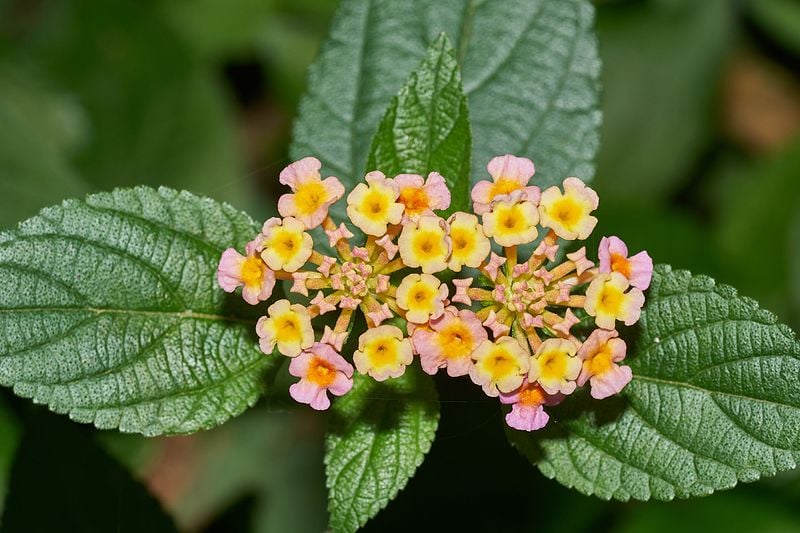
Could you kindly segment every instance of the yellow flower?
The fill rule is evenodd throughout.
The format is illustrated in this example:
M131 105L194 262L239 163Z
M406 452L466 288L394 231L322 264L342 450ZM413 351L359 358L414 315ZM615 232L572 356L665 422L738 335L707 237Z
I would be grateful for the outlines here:
M280 197L278 203L278 209L281 215L285 217L292 216L301 221L308 230L319 226L328 214L329 207L344 195L344 187L336 177L329 177L323 180L320 174L321 162L317 159L310 156L288 165L280 174L279 182L292 188L293 194L285 194Z
M448 294L447 285L443 284L435 276L428 274L408 274L401 282L396 291L397 305L406 312L405 317L407 321L419 324L427 323L431 319L437 319L444 311L444 301Z
M395 326L389 325L384 325L368 330L359 337L358 350L354 352L353 360L359 373L368 375L379 381L401 376L405 371L405 367L412 362L413 355L411 340L403 337L403 332Z
M391 180L386 179L381 172L374 171L367 174L365 178L367 183L359 183L347 197L347 214L351 221L366 234L380 237L386 233L388 224L398 224L402 219L404 205L397 202L399 194L397 185Z
M632 325L640 318L641 308L644 303L644 294L640 289L631 288L628 292L624 292L629 288L629 282L623 275L617 272L597 274L599 275L590 284L586 292L585 309L589 315L594 316L598 327L609 330L614 329L616 320L623 321L625 325Z
M582 360L576 356L578 346L573 340L552 338L544 341L537 350L531 362L530 372L528 377L530 382L537 382L549 394L570 394L576 389L576 382L582 367Z
M599 199L595 191L589 188L578 178L570 177L563 181L564 194L555 186L549 188L542 193L539 209L542 226L551 228L560 237L567 240L586 239L591 233L597 223L597 219L590 213L598 207Z
M294 272L304 265L311 255L313 248L313 241L310 235L306 232L303 224L298 220L292 217L288 217L284 219L272 218L265 222L262 232L261 245L262 249L261 256L265 263L273 270L283 270L287 272Z
M268 308L268 316L262 317L256 325L256 331L260 339L260 347L264 353L271 354L277 344L278 350L281 354L291 357L297 356L305 349L311 347L314 342L314 333L311 323L311 318L306 308L298 304L291 304L286 298L277 301Z
M492 238L502 246L511 246L529 243L535 240L538 234L536 225L539 221L539 214L534 203L526 200L524 195L519 192L514 192L505 199L494 201L491 210L483 214L483 229L486 236Z
M476 348L471 357L475 362L468 372L474 383L481 386L486 394L495 398L501 393L509 393L518 388L522 383L529 370L530 364L530 357L526 351L514 337L503 336L493 342L488 340L484 341Z
M455 212L448 221L450 238L452 247L451 254L448 264L448 268L456 272L460 272L463 266L477 268L490 252L491 244L488 238L484 235L482 226L478 223L478 219L475 215L462 212Z
M450 239L447 234L447 223L442 219L435 216L423 216L416 222L409 222L404 226L398 241L400 255L405 265L411 267L420 267L424 273L429 274L445 270L450 252Z

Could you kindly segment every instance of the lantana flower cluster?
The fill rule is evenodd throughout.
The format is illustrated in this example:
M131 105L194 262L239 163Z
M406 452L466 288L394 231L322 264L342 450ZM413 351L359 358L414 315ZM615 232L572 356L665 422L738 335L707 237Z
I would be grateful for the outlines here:
M290 357L289 373L298 379L288 391L295 400L322 411L330 406L329 393L338 397L351 391L355 371L379 381L399 378L418 357L422 369L431 376L441 370L451 377L468 376L487 395L512 406L505 419L511 427L529 432L545 426L549 417L545 410L588 383L592 398L602 399L620 392L631 379L631 369L623 364L627 347L616 330L618 322L628 326L637 322L652 275L652 260L645 251L630 256L623 240L606 236L600 242L597 265L587 257L586 248L572 243L588 238L597 223L598 195L576 177L543 191L530 182L536 170L531 160L509 155L493 158L486 168L491 179L479 181L471 191L473 213L456 211L445 218L440 214L450 208L451 196L443 176L433 171L427 177L405 173L390 178L373 170L347 194L337 177L322 178L320 162L311 156L291 164L280 173L279 182L292 189L278 201L279 217L269 219L243 252L226 249L219 263L218 282L229 293L242 286L242 297L253 306L270 299L277 280L287 280L305 304L274 300L256 326L262 352ZM363 314L367 326L351 353L342 353L358 313ZM349 224L332 220L329 212L331 205L344 199ZM310 231L321 226L332 254L316 250ZM311 322L331 312L333 318L319 331ZM521 246L533 251L522 257ZM356 239L353 228L364 234Z

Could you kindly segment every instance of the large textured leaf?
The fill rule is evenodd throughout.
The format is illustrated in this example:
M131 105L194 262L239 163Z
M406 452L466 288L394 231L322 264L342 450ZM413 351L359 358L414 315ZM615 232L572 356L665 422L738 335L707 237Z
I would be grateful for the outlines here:
M215 271L221 250L229 246L242 247L258 230L250 218L228 206L174 190L141 187L90 196L84 201L68 201L22 223L17 231L0 235L0 332L0 383L80 422L92 422L98 427L147 434L186 433L218 425L253 404L262 390L266 373L278 363L260 353L254 340L252 311L241 306L239 296L227 295L216 286Z
M579 405L572 401L556 412L553 427L541 436L510 432L511 440L547 475L584 493L623 500L668 499L704 495L796 467L800 454L800 346L790 328L776 323L775 315L760 309L754 301L740 296L730 287L715 284L712 279L660 266L654 276L636 345L631 349L634 379L626 389L624 397Z
M472 169L482 169L493 155L509 153L534 157L540 184L552 184L571 174L590 180L593 174L592 160L598 145L598 85L599 63L592 26L594 10L587 0L511 0L500 2L477 2L473 0L421 0L413 3L390 0L344 0L334 21L330 36L309 73L308 92L302 100L294 134L293 156L317 155L331 172L350 184L363 176L369 147L382 113L438 35L444 31L454 40L462 69L464 88L469 100L473 138Z
M331 430L326 441L326 468L331 526L336 532L355 531L381 510L405 485L422 462L434 439L439 417L438 400L431 378L413 366L400 378L380 383L357 374L354 389L335 403Z
M408 82L392 101L373 141L367 168L380 170L389 176L405 172L425 175L431 171L436 171L444 176L452 195L451 211L467 209L468 204L470 180L469 172L471 143L467 101L462 89L460 74L452 45L446 35L441 35L431 46L421 67L412 74Z
M130 474L98 447L89 431L39 410L26 420L25 429L12 472L8 503L0 529L1 533L66 531L86 533L137 533L145 531L149 533L173 533L177 532L170 518L143 485L131 478Z

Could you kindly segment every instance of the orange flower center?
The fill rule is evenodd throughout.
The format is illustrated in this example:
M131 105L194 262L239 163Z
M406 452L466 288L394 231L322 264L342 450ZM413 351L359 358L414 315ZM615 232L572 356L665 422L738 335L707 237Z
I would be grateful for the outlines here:
M545 394L539 386L533 385L527 385L520 393L518 402L525 406L535 406L542 405L545 401Z
M428 194L423 189L414 187L406 187L401 192L398 199L398 202L404 204L407 213L412 215L419 214L427 210L430 204Z
M333 365L318 356L314 356L310 362L307 377L308 380L322 387L328 387L332 384L336 377L336 370Z
M627 258L619 254L611 254L611 271L617 272L621 274L627 278L630 278L631 273L631 269L630 262Z

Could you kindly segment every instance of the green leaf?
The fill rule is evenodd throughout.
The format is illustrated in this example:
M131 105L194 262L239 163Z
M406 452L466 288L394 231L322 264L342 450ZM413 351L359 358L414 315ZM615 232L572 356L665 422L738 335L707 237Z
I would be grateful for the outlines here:
M227 295L217 286L215 273L221 251L230 245L240 249L259 229L250 218L231 207L184 192L142 187L89 196L85 201L68 201L22 223L17 231L0 235L0 280L4 288L0 297L0 384L14 387L14 392L81 422L91 422L103 430L112 428L149 435L188 433L220 424L254 403L263 389L267 374L278 367L277 358L265 357L256 346L253 311L236 295Z
M728 60L734 35L733 5L727 0L670 0L666 1L624 2L598 7L597 26L602 61L603 111L602 144L597 161L597 180L595 185L605 205L616 202L622 205L660 202L684 184L713 140L713 123L709 118L718 103L719 83Z
M749 0L745 5L751 16L759 27L765 30L780 44L795 54L800 54L800 6L794 0Z
M0 196L3 200L0 212L0 227L10 227L22 219L32 216L42 208L66 197L86 194L90 189L74 173L69 163L69 155L83 134L81 110L66 95L46 91L38 81L28 74L4 65L0 69L0 135Z
M427 57L419 69L413 73L406 84L392 101L378 128L370 153L367 168L380 170L390 176L402 173L414 173L423 175L436 170L445 178L452 195L452 202L449 212L468 209L470 178L469 172L471 141L467 102L461 83L461 78L454 50L448 38L443 33L429 48Z
M357 374L353 390L334 404L330 431L326 441L326 469L332 529L338 532L356 531L390 502L410 479L430 448L438 425L438 398L431 379L415 366L408 368L402 377L380 383Z
M122 533L136 533L145 531L155 533L173 533L177 531L169 517L154 498L117 463L99 448L88 431L69 422L37 410L26 422L22 441L13 467L7 508L0 529L3 533L28 532L71 531L86 533L104 533L112 531Z
M536 161L539 185L558 183L568 174L591 180L601 118L598 108L599 68L593 25L593 8L587 0L510 0L502 2L476 2L472 0L422 0L412 3L389 0L344 0L333 22L331 33L314 65L309 70L308 89L300 105L291 153L294 158L313 154L348 186L364 176L370 143L384 109L425 55L425 50L443 31L454 39L470 110L473 140L472 169L483 169L492 156L508 153L531 157Z
M247 209L252 194L245 185L247 181L238 149L233 114L214 72L182 40L152 3L134 2L111 3L100 0L55 3L44 10L15 50L14 60L29 63L48 75L50 84L72 94L84 113L87 123L88 136L74 162L83 178L102 189L143 184L193 190Z
M625 390L624 397L597 402L566 402L562 409L555 409L553 426L540 435L509 432L510 439L547 476L587 494L623 500L671 499L704 495L796 467L800 452L800 346L790 328L776 323L776 317L728 286L716 285L712 279L662 265L657 268L642 317L638 339L630 352L634 379Z

